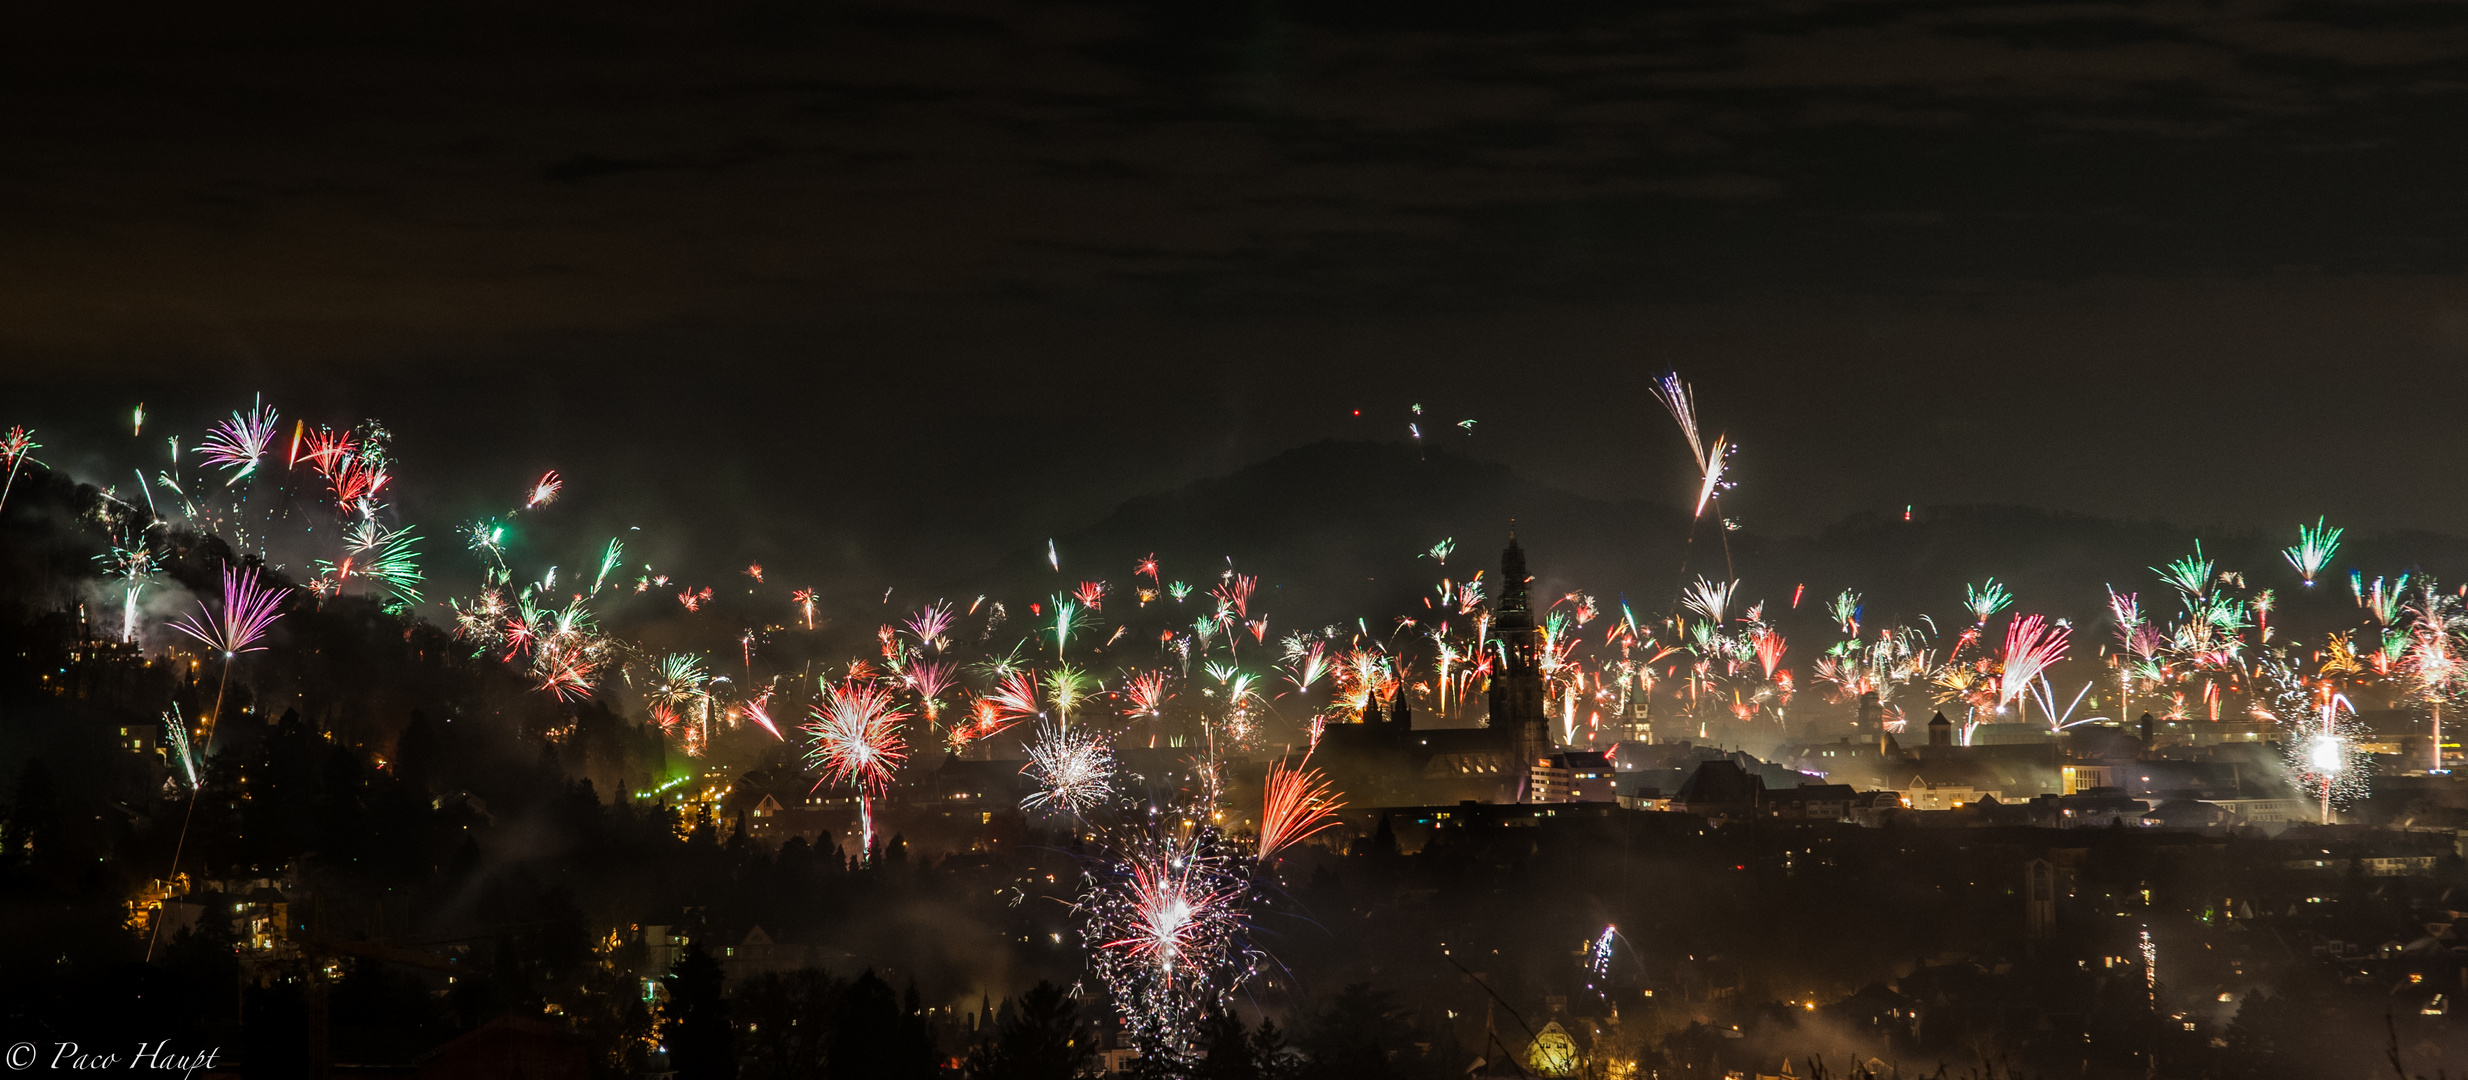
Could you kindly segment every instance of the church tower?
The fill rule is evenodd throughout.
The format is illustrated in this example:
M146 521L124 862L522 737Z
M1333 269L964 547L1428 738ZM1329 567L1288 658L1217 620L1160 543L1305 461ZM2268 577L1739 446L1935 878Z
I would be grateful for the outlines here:
M1539 759L1554 752L1541 666L1542 636L1531 611L1525 555L1512 532L1502 558L1502 574L1495 620L1491 630L1494 668L1488 692L1489 723L1516 756L1516 769L1521 773L1534 768Z

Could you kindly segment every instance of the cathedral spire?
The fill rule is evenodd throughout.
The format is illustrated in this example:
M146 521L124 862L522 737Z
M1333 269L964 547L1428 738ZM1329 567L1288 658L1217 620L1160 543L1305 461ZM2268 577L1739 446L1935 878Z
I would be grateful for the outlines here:
M1512 523L1510 535L1502 556L1502 579L1499 589L1499 609L1503 616L1513 612L1523 616L1530 611L1528 584L1529 575L1524 552L1518 542Z

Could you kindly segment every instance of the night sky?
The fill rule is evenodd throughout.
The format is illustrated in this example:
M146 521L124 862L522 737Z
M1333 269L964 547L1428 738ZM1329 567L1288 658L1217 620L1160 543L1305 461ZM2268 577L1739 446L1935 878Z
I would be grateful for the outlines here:
M1584 495L1681 501L1693 466L1644 384L1669 367L1697 383L1706 424L1743 444L1730 514L1786 534L1903 503L2004 503L2276 531L2323 513L2357 527L2468 531L2457 417L2468 350L2468 5L2440 3L1334 3L573 5L553 16L445 4L338 13L333 5L142 5L13 15L0 91L0 422L36 426L54 463L101 480L138 457L124 418L143 399L159 432L194 431L258 393L312 422L381 417L397 432L407 514L453 521L498 509L548 466L610 521L680 521L704 550L806 549L882 573L979 560L1078 526L1112 505L1324 437L1403 438L1411 404L1455 447Z

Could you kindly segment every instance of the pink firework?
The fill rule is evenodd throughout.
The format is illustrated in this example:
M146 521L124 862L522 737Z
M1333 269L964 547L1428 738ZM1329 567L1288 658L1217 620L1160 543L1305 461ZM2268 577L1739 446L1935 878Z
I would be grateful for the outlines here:
M742 572L755 582L759 584L764 582L764 571L761 563L757 562L750 565Z
M802 728L813 744L806 760L820 771L825 782L851 785L870 797L885 793L895 772L908 756L900 730L909 717L879 684L851 682L831 688L821 705L811 708L812 720Z
M260 402L252 411L245 413L235 411L229 420L216 424L196 450L211 464L233 470L227 485L246 477L254 472L275 435L277 420L276 411Z
M935 720L941 709L943 696L955 683L953 665L947 661L921 661L911 665L904 676L910 687L919 695L926 719Z
M223 653L226 657L263 649L262 640L278 617L286 588L262 584L254 567L226 567L223 572L223 601L219 612L200 602L201 614L191 614L171 624L173 628Z
M946 642L946 635L952 623L954 613L948 603L938 601L920 609L903 622L909 632L916 637L922 646L939 650Z
M1110 589L1108 583L1101 581L1082 581L1072 595L1091 610L1101 610L1103 598Z
M2041 615L2017 616L2009 625L2005 641L1997 700L2000 707L2018 702L2033 683L2044 675L2051 666L2066 655L2070 630L2066 627L2049 625Z
M811 631L814 627L814 614L816 602L815 591L811 588L795 590L792 594L792 601L801 607L805 628Z
M1159 580L1158 560L1155 554L1151 554L1135 562L1134 576L1146 576L1150 578L1153 584L1157 584Z

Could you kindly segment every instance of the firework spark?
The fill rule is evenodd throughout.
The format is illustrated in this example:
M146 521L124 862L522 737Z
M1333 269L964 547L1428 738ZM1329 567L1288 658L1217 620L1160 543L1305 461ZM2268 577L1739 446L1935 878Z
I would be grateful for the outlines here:
M276 412L260 400L252 411L245 413L235 411L229 420L216 424L195 451L210 464L232 470L226 482L227 487L254 474L274 438L278 420Z
M1040 788L1023 798L1023 809L1060 808L1079 818L1111 797L1114 757L1103 736L1085 727L1076 731L1041 723L1029 748L1029 760L1022 772L1035 778Z
M1993 616L2011 607L2014 601L2013 594L1992 577L1979 586L1965 585L1965 606L1973 616L1976 625L1984 625Z
M524 506L526 510L546 505L556 500L560 494L564 483L556 470L549 470L534 484Z
M2297 570L2304 585L2310 588L2315 582L2316 576L2327 567L2339 548L2343 529L2335 527L2327 527L2326 519L2319 518L2314 526L2299 526L2299 542L2283 552L2289 563Z
M28 460L31 452L42 447L34 440L30 431L22 426L14 426L4 435L0 435L0 459L6 459L8 471L5 483L0 483L0 508L4 508L15 478L21 465Z
M864 852L873 849L872 800L887 792L894 773L908 757L900 729L909 716L895 706L888 692L875 683L851 681L834 687L819 706L809 708L813 719L801 729L812 744L806 759L822 775L818 783L843 784L856 788L860 795L860 815Z

